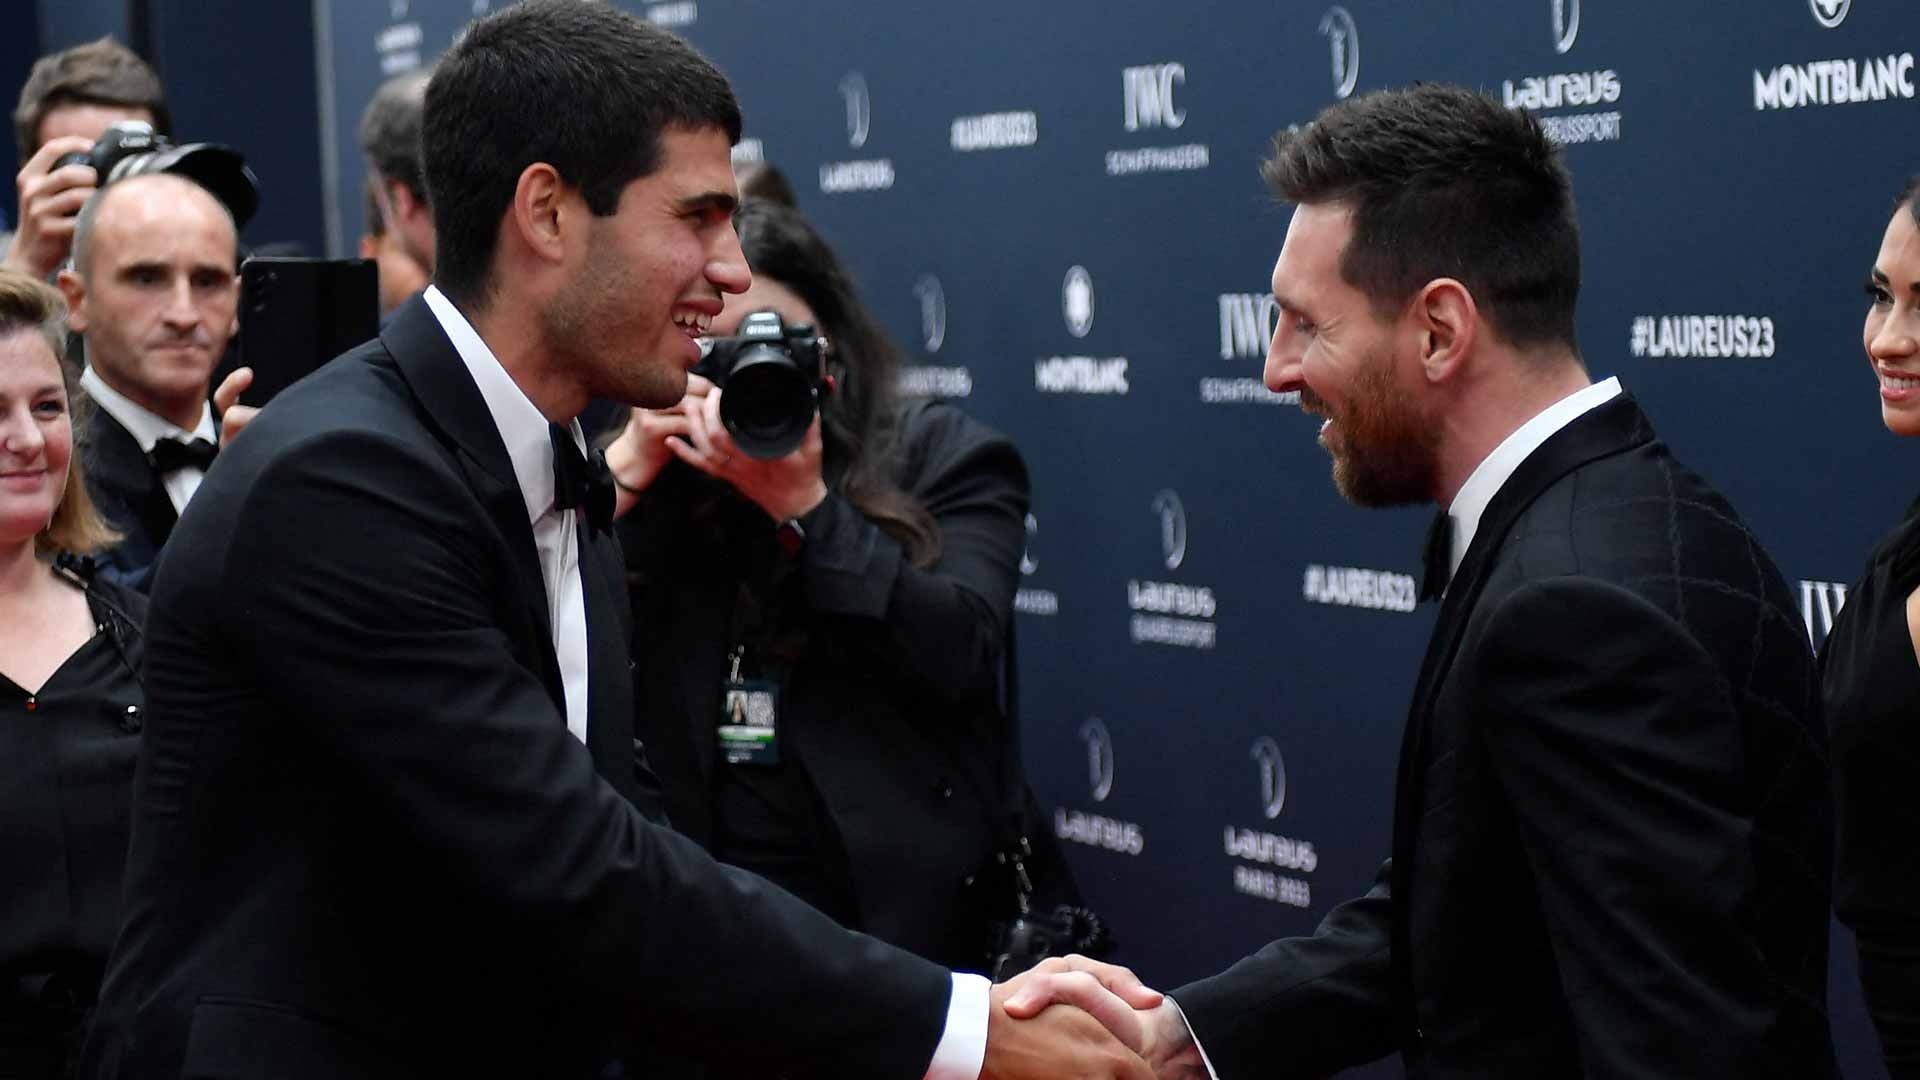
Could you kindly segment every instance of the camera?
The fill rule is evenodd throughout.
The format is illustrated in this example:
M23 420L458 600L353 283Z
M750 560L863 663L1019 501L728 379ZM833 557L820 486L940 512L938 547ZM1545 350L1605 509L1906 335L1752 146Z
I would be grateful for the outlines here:
M763 311L747 315L735 336L700 339L703 357L692 370L724 390L720 405L721 420L743 452L756 459L774 459L787 455L801 444L816 412L820 396L828 389L824 365L829 343L807 324L786 326L777 312Z
M221 144L199 143L176 146L154 131L150 124L140 121L118 121L109 126L90 151L69 153L55 160L53 170L72 164L87 164L96 170L99 187L136 175L165 172L195 181L222 202L234 217L236 226L244 226L258 207L259 194L258 181L238 152Z

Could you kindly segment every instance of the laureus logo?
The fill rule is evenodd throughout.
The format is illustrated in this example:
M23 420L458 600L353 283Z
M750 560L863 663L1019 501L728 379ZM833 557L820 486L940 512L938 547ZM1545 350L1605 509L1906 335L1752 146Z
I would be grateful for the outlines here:
M1834 29L1843 23L1850 11L1852 0L1809 0L1810 8L1815 19L1823 28Z
M838 85L845 104L849 145L855 149L863 148L868 139L870 128L870 97L866 80L862 74L856 71L847 74Z
M1163 489L1154 496L1151 505L1152 510L1159 516L1164 562L1168 570L1176 570L1182 565L1187 551L1188 531L1187 515L1179 495L1173 489Z
M1573 47L1577 39L1580 27L1580 10L1581 0L1552 0L1552 18L1556 52L1562 54L1568 53Z
M937 353L944 342L947 324L947 305L942 284L936 276L929 274L920 278L916 283L913 292L920 302L922 337L927 353Z
M1351 14L1343 6L1334 6L1326 12L1319 24L1318 32L1328 38L1331 54L1331 66L1336 98L1344 100L1352 94L1356 86L1359 72L1360 57L1357 27Z
M1039 563L1032 553L1033 542L1037 532L1037 519L1032 513L1028 513L1025 518L1025 541L1019 565L1019 569L1022 575L1029 576L1038 571Z
M1111 735L1103 721L1098 718L1090 718L1081 727L1079 733L1087 748L1091 797L1096 802L1102 802L1109 796L1114 782L1114 759Z
M1085 338L1090 331L1094 315L1094 294L1091 276L1085 268L1075 265L1070 268L1064 279L1062 295L1063 314L1070 334L1077 338Z
M1270 737L1262 736L1252 743L1251 756L1258 766L1260 785L1262 813L1269 820L1277 818L1283 808L1286 796L1286 775L1284 761L1276 741Z

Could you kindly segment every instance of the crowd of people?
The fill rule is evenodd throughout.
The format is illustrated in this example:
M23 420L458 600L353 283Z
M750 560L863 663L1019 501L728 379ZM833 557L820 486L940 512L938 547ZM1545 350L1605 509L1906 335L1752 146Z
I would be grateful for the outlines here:
M1618 378L1593 379L1574 337L1581 246L1567 169L1534 118L1469 91L1436 84L1354 97L1279 139L1265 176L1293 214L1271 281L1281 312L1264 379L1320 417L1335 486L1357 505L1436 504L1423 591L1441 610L1410 710L1388 858L1371 891L1216 976L1161 995L1118 966L1044 947L1008 968L1007 929L1031 909L1080 899L1058 849L1030 829L1011 684L1012 609L1030 489L1018 449L955 406L901 397L898 353L776 171L733 172L741 115L725 78L681 39L608 5L532 0L479 20L440 62L380 87L359 128L369 173L363 254L379 268L381 334L253 410L244 369L213 385L239 327L240 212L192 176L162 171L113 179L71 162L117 121L170 126L160 80L135 54L105 39L43 58L20 93L19 217L0 271L0 861L0 1076L343 1076L1315 1077L1398 1052L1412 1077L1836 1077L1827 1006L1828 919L1854 929L1866 998L1892 1074L1920 1077L1920 871L1910 850L1909 713L1920 684L1920 505L1875 551L1817 658L1783 580L1733 506L1670 453ZM795 449L757 453L728 424L723 383L692 373L708 346L765 313L824 338L814 417ZM1920 436L1920 180L1902 189L1872 263L1863 341L1890 431Z

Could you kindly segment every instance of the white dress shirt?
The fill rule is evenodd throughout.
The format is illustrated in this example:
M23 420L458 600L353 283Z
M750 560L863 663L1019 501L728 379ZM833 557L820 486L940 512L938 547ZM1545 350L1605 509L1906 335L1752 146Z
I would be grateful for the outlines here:
M548 596L555 651L563 678L569 731L584 742L586 729L587 661L586 628L574 510L560 510L554 506L555 470L547 420L508 374L472 326L435 285L427 288L423 296L477 385L505 445L527 507ZM924 1080L976 1080L982 1069L986 1044L990 983L979 975L953 973L947 1021ZM585 453L585 440L576 420L568 424L578 447Z
M1452 522L1450 574L1457 572L1484 512L1491 500L1522 462L1550 437L1579 417L1619 395L1622 389L1617 377L1610 377L1566 396L1534 416L1500 443L1471 473L1448 508L1448 515Z
M201 438L217 444L218 438L210 406L204 406L198 424L189 432L147 410L107 384L90 365L81 374L80 384L94 403L122 426L135 440L143 454L150 454L155 444L162 438L170 437L186 440ZM204 476L203 470L186 467L162 475L162 484L177 515L183 512Z

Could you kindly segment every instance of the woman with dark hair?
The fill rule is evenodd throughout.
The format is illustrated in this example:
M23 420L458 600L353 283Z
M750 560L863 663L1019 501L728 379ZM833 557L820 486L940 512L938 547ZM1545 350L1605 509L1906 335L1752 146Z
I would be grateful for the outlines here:
M1861 982L1890 1073L1897 1078L1920 1077L1920 843L1920 800L1915 783L1920 774L1920 501L1915 502L1905 518L1875 549L1822 650L1822 673L1836 808L1835 910L1857 937ZM1876 379L1883 423L1897 436L1920 436L1920 177L1901 193L1865 287L1870 300L1863 333L1865 350Z
M950 966L979 971L986 962L990 922L1008 895L998 883L968 886L1007 840L1009 805L1024 805L1025 788L999 691L1028 505L1027 471L1011 442L948 405L900 402L899 359L831 250L794 209L750 199L735 219L754 280L747 293L728 297L711 333L731 335L748 314L767 311L824 335L831 388L801 446L781 458L760 460L743 453L719 420L723 393L696 376L678 409L636 415L607 452L624 508L637 504L621 525L631 573L642 740L664 787L671 821L723 860L768 877L844 923Z
M115 540L88 499L74 442L77 385L58 357L66 340L65 306L57 291L26 274L0 270L0 869L0 1077L70 1076L118 926L129 822L130 794L143 699L140 685L142 597L94 575L88 554Z

